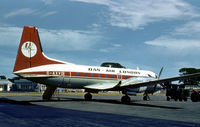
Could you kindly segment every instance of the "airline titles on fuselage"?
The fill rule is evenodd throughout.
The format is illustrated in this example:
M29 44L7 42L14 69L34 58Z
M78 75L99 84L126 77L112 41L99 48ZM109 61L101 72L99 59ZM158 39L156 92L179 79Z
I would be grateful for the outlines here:
M138 71L126 70L122 69L120 70L110 69L106 69L104 70L100 68L93 68L92 67L88 68L88 71L91 72L107 72L114 73L127 74L140 74L140 72Z

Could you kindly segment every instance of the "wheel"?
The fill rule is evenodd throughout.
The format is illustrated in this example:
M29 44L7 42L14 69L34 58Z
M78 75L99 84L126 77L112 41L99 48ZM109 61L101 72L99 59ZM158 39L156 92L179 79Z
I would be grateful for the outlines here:
M149 101L150 99L150 97L148 96L144 96L143 99L145 101Z
M170 97L168 95L167 97L167 101L170 101Z
M92 95L90 93L86 93L84 96L85 100L88 101L92 100Z
M144 96L143 99L145 101L147 101L147 96Z
M193 93L192 92L191 97L192 102L197 102L198 100L198 94L197 93Z
M130 97L127 95L123 96L122 95L121 102L126 104L130 103Z
M184 101L187 101L187 98L184 98Z

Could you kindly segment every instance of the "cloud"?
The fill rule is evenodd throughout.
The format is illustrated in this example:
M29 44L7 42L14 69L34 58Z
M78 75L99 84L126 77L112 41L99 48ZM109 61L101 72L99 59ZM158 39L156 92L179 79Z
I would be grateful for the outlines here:
M49 5L53 3L53 0L42 0L42 1L45 5Z
M115 44L109 44L109 46L108 47L104 47L99 50L99 51L104 53L108 53L112 51L117 50L121 48L121 44L113 43Z
M19 9L8 13L4 15L5 18L9 18L17 16L21 16L24 15L22 16L27 15L38 15L42 17L45 17L53 15L57 13L57 11L47 11L49 12L45 11L41 11L37 9L25 8L21 8L23 9Z
M0 33L1 37L0 46L7 46L11 47L13 46L15 47L19 43L22 31L22 28L14 27L6 26L7 25L3 26L0 26Z
M178 51L183 50L192 50L196 49L199 50L200 46L200 40L184 39L166 38L168 37L159 37L161 38L157 38L154 40L150 41L146 41L145 44L159 47L162 47L173 50L180 50Z
M200 22L196 21L193 21L189 22L183 25L176 28L172 33L172 34L184 36L191 37L196 37L194 38L198 37L200 39L199 35L200 33Z
M93 46L94 46L98 43L99 43L102 38L102 37L98 32L94 31L90 31L72 30L65 30L67 29L61 30L52 30L40 28L38 28L39 32L39 35L43 46L44 44L47 48L55 50L55 46L57 51L62 50L60 51L79 50L91 50ZM1 40L3 40L4 41L0 41L0 46L7 46L9 47L14 46L14 47L18 46L21 36L23 28L15 27L10 27L6 26L2 27L0 25L0 30Z
M125 0L121 1L111 0L73 0L73 1L89 3L103 5L108 7L109 11L109 23L113 26L128 28L133 30L140 29L149 24L152 23L160 21L167 20L181 19L185 17L189 18L199 17L200 15L196 12L195 11L194 7L187 3L181 0Z
M56 14L58 12L54 11L49 11L51 12L48 12L42 15L44 17L45 17Z
M23 9L16 10L9 13L3 16L6 18L8 18L21 15L26 15L33 14L39 10L27 8L21 8Z
M156 47L161 47L165 48L169 50L174 50L172 51L177 52L182 51L190 53L197 51L200 51L200 35L199 37L200 31L200 22L195 21L191 21L183 25L181 25L177 27L171 32L167 35L162 35L159 37L151 41L148 41L144 42L145 44L150 45Z
M90 3L94 4L107 5L108 6L112 3L114 3L110 0L70 0L73 1L79 2Z
M95 31L89 31L71 30L53 30L41 29L40 27L39 31L42 43L47 47L54 50L56 46L56 50L66 51L73 50L92 50L93 47L98 43L99 43L102 38L100 34Z

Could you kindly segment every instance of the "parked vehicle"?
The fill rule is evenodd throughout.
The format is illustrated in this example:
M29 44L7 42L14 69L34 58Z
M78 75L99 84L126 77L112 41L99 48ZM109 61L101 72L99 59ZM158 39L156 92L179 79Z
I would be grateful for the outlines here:
M175 101L179 100L180 101L184 101L182 100L186 101L187 101L187 100L189 96L189 90L185 89L183 85L169 85L168 84L166 93L167 101L171 101L169 100L174 99Z
M191 98L192 102L196 102L200 101L200 91L196 90L193 90L192 95L191 93Z

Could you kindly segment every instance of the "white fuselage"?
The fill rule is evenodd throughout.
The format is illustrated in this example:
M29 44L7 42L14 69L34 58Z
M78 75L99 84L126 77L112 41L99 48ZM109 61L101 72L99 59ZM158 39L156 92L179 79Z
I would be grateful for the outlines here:
M130 83L136 83L145 81L148 79L157 78L156 74L150 71L141 70L137 70L121 68L102 67L96 66L89 66L79 65L68 63L64 64L56 64L44 65L30 68L21 70L14 73L23 77L37 79L37 82L43 83L48 85L52 85L60 87L71 88L83 88L88 85L99 83L119 83L119 81L123 81L121 82L125 84L120 84L122 85L126 85L127 81L130 85ZM41 77L38 80L37 77ZM138 89L136 90L140 90L142 89Z

